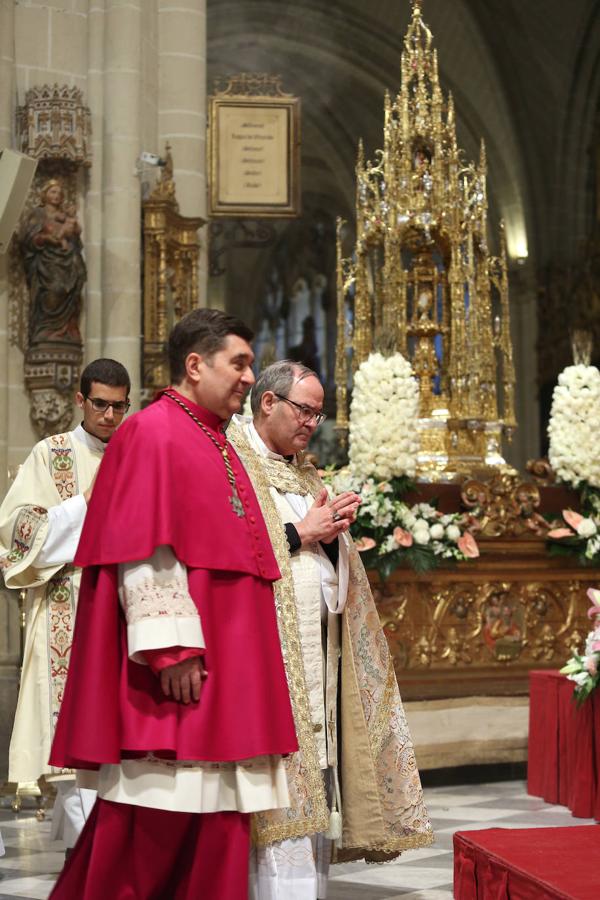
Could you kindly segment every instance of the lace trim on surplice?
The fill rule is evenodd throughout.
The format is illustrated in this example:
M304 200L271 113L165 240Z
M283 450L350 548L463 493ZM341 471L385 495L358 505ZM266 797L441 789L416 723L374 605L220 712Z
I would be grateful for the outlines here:
M122 589L123 606L128 624L131 625L148 618L171 617L198 617L197 607L189 594L186 581L178 578L162 583L156 583L152 578L145 578L131 585L126 583Z

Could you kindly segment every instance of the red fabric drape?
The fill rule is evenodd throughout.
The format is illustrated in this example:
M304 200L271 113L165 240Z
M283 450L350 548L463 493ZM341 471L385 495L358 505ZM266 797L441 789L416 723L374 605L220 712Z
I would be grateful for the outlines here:
M232 812L197 815L165 811L98 800L70 857L51 895L52 900L166 900L247 900L250 815Z
M454 836L454 900L569 900L596 900L600 894L600 873L597 862L600 852L600 828L596 826L577 826L562 828L502 829L498 828L467 832L457 832Z
M530 716L528 770L528 792L551 803L559 803L568 807L576 817L600 819L600 697L596 691L585 703L578 707L573 698L574 683L555 671L540 671L530 672Z

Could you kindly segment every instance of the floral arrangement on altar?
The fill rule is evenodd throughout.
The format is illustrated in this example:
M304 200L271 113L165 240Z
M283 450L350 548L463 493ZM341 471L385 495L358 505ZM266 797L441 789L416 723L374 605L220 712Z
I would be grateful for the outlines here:
M351 489L363 498L351 530L366 567L377 569L383 579L398 567L411 567L420 572L430 571L442 564L474 558L480 554L470 530L476 524L472 518L458 513L442 514L430 503L406 504L402 498L412 485L419 446L419 387L409 362L399 352L387 356L373 352L356 372L350 414L349 441L349 464L347 468L322 472L323 479L334 495Z
M383 481L398 477L414 477L419 446L418 426L419 410L419 387L410 364L399 352L385 357L380 353L372 353L355 373L350 415L349 438L349 469L356 476L367 475Z
M589 589L587 593L593 604L587 615L594 620L594 630L588 633L583 655L574 654L560 672L566 675L568 679L575 682L574 696L579 704L585 701L600 682L600 590Z
M351 532L366 568L376 569L384 580L398 567L410 567L419 572L430 571L444 563L461 561L479 557L479 548L470 530L475 524L471 517L458 513L442 514L431 503L419 503L409 506L401 498L410 485L405 477L392 478L388 481L381 481L370 477L365 480L358 478L348 469L321 473L325 482L335 495L349 489L358 493L362 499Z
M587 486L600 489L600 455L597 444L600 427L600 372L595 366L579 364L567 367L559 376L558 383L554 390L548 434L550 439L549 461L559 481L578 489Z
M567 509L561 513L565 524L548 532L548 549L551 554L575 556L581 565L600 565L600 454L596 445L600 431L600 371L593 365L577 364L568 367L561 373L554 391L548 434L550 439L549 461L559 481L579 491L582 514Z
M593 566L600 565L600 497L596 494L588 494L582 504L588 511L588 515L583 515L572 510L563 510L562 516L566 526L552 529L547 533L548 543L548 549L551 555L576 556L581 565Z

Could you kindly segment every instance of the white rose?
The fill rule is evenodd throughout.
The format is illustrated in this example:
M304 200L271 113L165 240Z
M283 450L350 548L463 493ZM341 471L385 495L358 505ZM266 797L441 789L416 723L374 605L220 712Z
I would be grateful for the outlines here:
M460 528L455 525L449 525L446 530L446 534L449 540L456 542L460 538L461 534Z
M424 545L430 542L430 535L428 530L417 529L413 534L414 539L415 543L419 544Z
M594 535L597 531L597 527L593 520L588 518L584 518L577 527L577 534L582 537L588 538Z
M432 525L430 529L430 533L432 538L436 540L441 540L444 536L445 530L443 525L439 523L435 523L437 524Z

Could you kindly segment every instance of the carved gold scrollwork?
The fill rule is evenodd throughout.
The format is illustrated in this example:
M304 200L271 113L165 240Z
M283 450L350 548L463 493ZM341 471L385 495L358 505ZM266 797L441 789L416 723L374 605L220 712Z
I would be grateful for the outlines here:
M396 574L376 596L380 617L386 633L404 695L408 698L453 696L449 678L460 679L461 693L494 692L499 678L510 677L510 684L519 683L526 691L528 670L539 665L559 668L574 650L581 651L587 631L586 586L593 581L593 573L584 578L556 579L554 568L548 580L539 577L529 580L526 572L507 578L489 576L482 581L456 580L456 575L434 573L431 578L424 577L405 579ZM499 572L507 568L506 560L498 565Z
M479 520L481 534L486 537L498 537L503 536L518 537L528 534L543 536L552 526L539 512L541 502L539 489L534 483L521 481L519 477L509 473L499 473L487 481L469 480L462 485L461 498L463 503Z
M548 486L556 483L556 476L547 458L540 458L539 459L529 460L526 465L526 469L540 486Z

